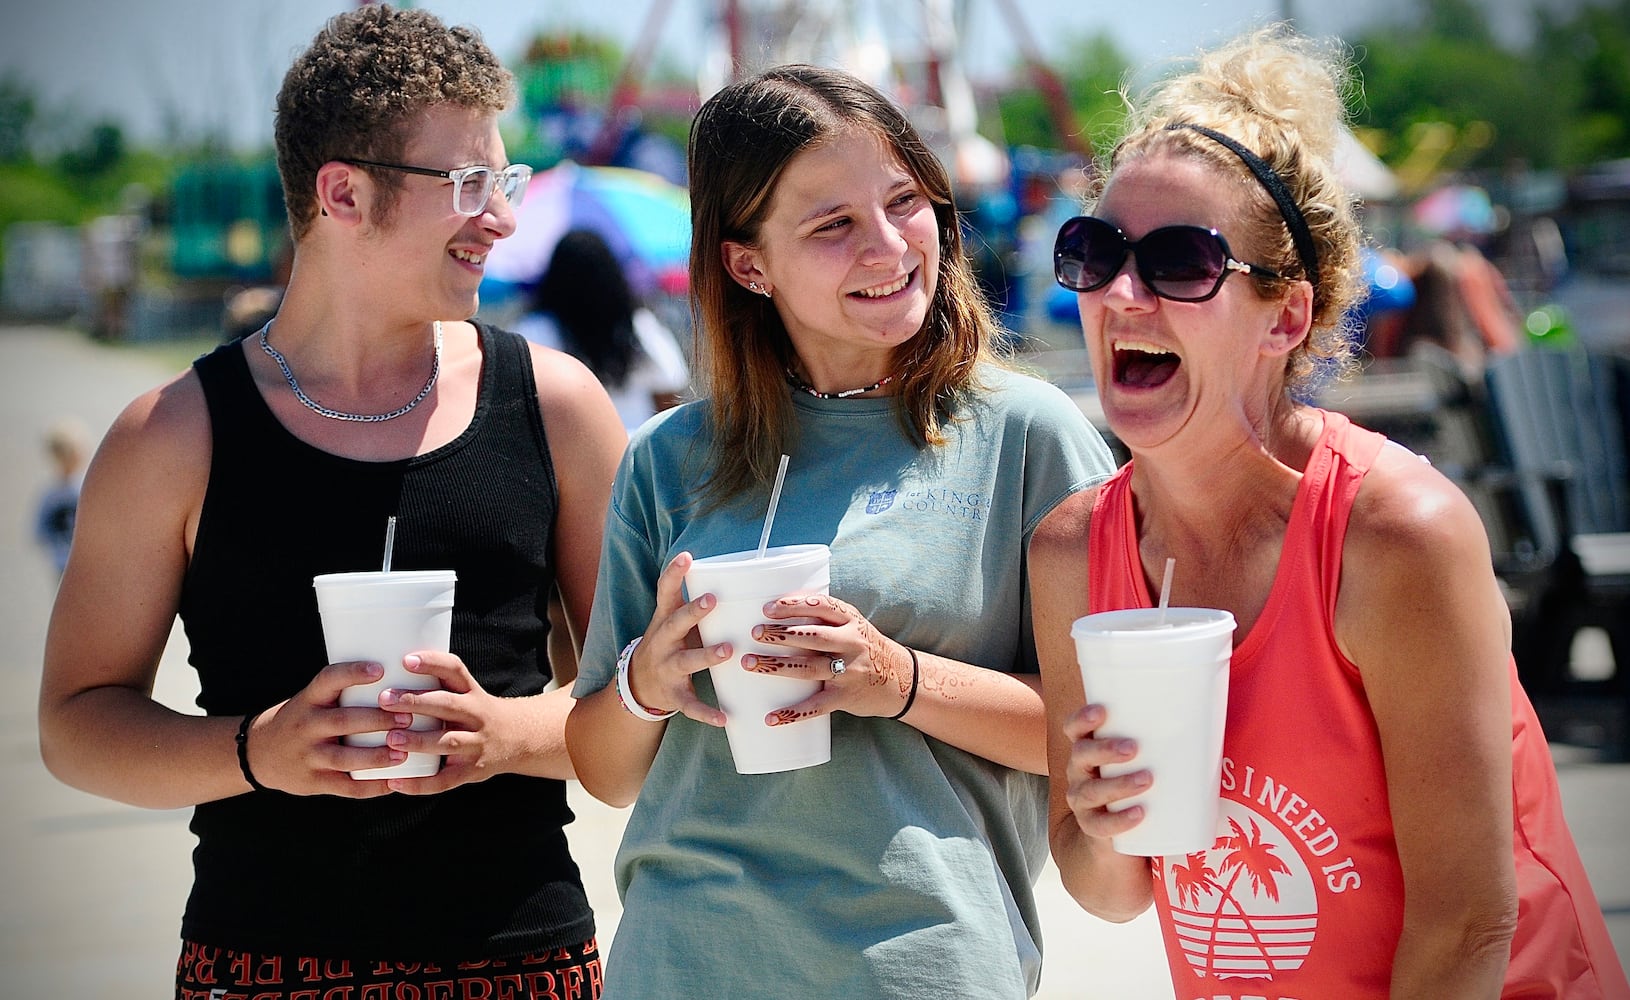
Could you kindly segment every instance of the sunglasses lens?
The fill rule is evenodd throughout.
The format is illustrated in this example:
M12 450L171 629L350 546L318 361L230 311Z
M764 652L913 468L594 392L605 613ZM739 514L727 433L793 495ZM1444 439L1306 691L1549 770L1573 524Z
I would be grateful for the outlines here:
M1127 251L1127 245L1121 233L1113 226L1096 218L1079 217L1066 222L1060 229L1055 245L1055 279L1065 288L1079 292L1092 291L1108 283L1120 269Z
M1224 275L1227 254L1220 238L1210 231L1196 227L1177 226L1163 228L1150 233L1139 242L1136 252L1140 275L1156 294L1178 301L1196 301L1208 298L1216 292Z

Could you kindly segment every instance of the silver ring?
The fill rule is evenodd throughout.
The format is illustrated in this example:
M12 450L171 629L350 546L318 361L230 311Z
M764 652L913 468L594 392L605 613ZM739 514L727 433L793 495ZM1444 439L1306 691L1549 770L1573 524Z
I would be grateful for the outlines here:
M830 657L830 665L831 673L835 676L843 674L846 670L845 660L842 657Z

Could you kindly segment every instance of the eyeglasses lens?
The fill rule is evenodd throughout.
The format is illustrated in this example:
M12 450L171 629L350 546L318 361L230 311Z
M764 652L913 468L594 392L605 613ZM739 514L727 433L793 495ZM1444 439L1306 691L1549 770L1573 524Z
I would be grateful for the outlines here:
M461 214L468 216L479 215L486 206L494 186L494 172L488 167L473 167L465 169L455 183L455 195L456 210Z
M522 203L532 172L531 166L520 164L513 164L501 174L501 186L505 197L511 208L517 207Z
M1108 223L1090 216L1070 220L1061 228L1055 247L1055 277L1062 286L1078 292L1093 291L1109 283L1120 271L1129 252L1135 254L1139 275L1152 292L1161 297L1178 301L1201 301L1214 295L1224 275L1227 253L1219 237L1205 229L1188 226L1164 227L1150 232L1141 240L1129 243L1118 229Z
M531 167L524 164L513 164L500 173L486 167L466 167L455 183L455 211L467 216L477 215L486 209L495 188L502 191L511 208L518 207L523 199L527 184L532 174Z

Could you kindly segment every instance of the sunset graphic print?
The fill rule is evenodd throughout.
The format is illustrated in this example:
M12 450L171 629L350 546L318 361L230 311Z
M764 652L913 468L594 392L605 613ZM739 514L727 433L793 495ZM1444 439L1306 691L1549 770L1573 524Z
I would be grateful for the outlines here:
M1364 879L1336 830L1314 804L1268 774L1225 758L1218 835L1208 850L1154 860L1153 872L1178 1000L1194 997L1301 998L1307 964L1322 933L1345 936L1339 925L1359 914L1329 912L1363 895Z

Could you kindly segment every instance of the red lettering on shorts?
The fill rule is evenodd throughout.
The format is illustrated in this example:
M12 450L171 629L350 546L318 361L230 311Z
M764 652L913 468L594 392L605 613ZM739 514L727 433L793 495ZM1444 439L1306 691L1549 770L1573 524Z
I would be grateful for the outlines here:
M282 956L273 955L262 957L259 962L254 963L251 980L254 984L283 985L282 962Z
M556 989L557 985L555 974L549 971L538 971L524 974L530 997L534 1000L563 1000Z
M322 963L322 978L326 980L347 980L353 978L351 963L349 959L325 959ZM349 1000L349 997L336 997L332 1000ZM330 1000L326 993L323 1000Z
M502 976L494 977L493 981L496 989L495 1000L518 1000L521 996L522 977L518 974L508 974Z
M198 953L194 956L191 971L190 980L201 986L211 986L217 984L216 964L220 957L221 949L204 946L199 948Z

